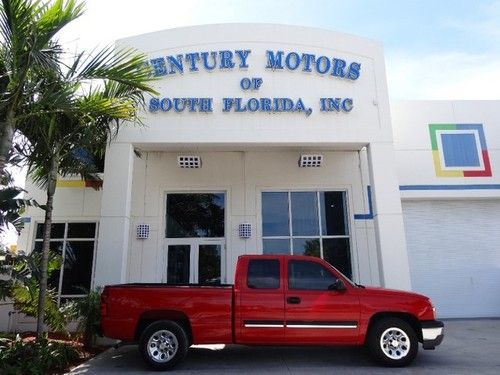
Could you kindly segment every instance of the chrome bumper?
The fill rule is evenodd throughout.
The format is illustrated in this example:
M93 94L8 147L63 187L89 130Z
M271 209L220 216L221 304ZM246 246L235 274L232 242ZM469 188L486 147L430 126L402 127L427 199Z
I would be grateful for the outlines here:
M422 338L423 348L432 350L441 343L444 337L444 326L443 322L439 321L427 321L421 322L422 330Z

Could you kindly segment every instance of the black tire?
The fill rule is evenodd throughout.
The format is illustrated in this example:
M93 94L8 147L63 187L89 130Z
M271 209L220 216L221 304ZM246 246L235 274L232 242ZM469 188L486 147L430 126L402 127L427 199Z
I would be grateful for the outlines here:
M188 337L184 328L180 325L172 321L163 320L157 321L149 325L143 332L140 337L139 344L139 350L143 359L149 367L155 370L167 370L171 369L181 362L185 357L187 353L189 345Z
M367 339L367 346L372 358L383 365L389 367L401 367L409 365L415 358L418 352L418 338L413 328L404 320L397 318L384 318L374 323L370 329Z

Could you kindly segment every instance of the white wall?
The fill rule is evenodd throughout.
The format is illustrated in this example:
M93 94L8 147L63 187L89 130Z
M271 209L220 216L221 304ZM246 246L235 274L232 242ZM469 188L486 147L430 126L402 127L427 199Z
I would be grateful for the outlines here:
M177 153L157 152L150 152L135 160L133 184L132 207L132 228L130 232L130 249L128 267L128 280L132 282L160 282L166 267L165 230L165 198L167 192L191 191L226 191L227 282L233 282L234 266L239 255L262 253L260 211L260 192L270 190L324 190L331 189L346 190L348 194L349 222L352 234L351 241L353 264L353 270L356 280L369 284L379 284L379 279L374 242L373 224L362 221L354 221L354 213L362 213L368 211L364 196L359 165L359 156L357 152L341 152L321 151L325 158L323 168L299 168L297 162L301 152L297 150L278 151L198 152L202 159L203 166L199 169L182 169L177 166ZM151 228L150 238L145 240L136 240L134 228L141 223L149 224ZM244 240L238 237L237 225L244 222L252 223L253 233L252 238Z

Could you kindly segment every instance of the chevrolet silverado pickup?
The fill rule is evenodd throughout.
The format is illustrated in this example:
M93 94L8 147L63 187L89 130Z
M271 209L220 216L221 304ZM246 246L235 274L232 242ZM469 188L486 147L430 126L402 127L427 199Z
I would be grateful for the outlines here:
M140 353L147 364L155 370L169 370L185 358L190 345L201 344L285 345L339 345L366 346L374 359L386 366L406 366L417 356L419 341L425 349L433 349L442 342L444 331L443 323L436 320L435 310L429 298L415 293L356 285L324 260L314 257L278 255L245 255L238 258L234 285L207 286L203 285L131 284L105 286L101 296L101 330L104 336L128 343L138 343Z

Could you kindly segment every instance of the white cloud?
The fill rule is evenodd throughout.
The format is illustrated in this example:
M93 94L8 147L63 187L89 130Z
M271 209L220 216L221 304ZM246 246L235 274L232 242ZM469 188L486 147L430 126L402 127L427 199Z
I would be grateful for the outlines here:
M462 52L434 54L426 56L411 56L400 54L386 57L389 92L390 99L427 99L431 100L446 99L466 99L481 100L500 99L500 56L488 55L474 55Z
M477 4L478 8L475 14L478 14L471 20L467 20L463 18L443 18L442 23L444 27L453 29L476 37L493 45L500 41L500 0Z
M84 14L64 28L60 36L60 40L67 48L69 43L73 49L77 47L80 50L90 50L98 46L111 45L115 40L154 31L197 24L198 7L205 4L195 0L186 2L143 0L139 1L133 0L87 0Z

